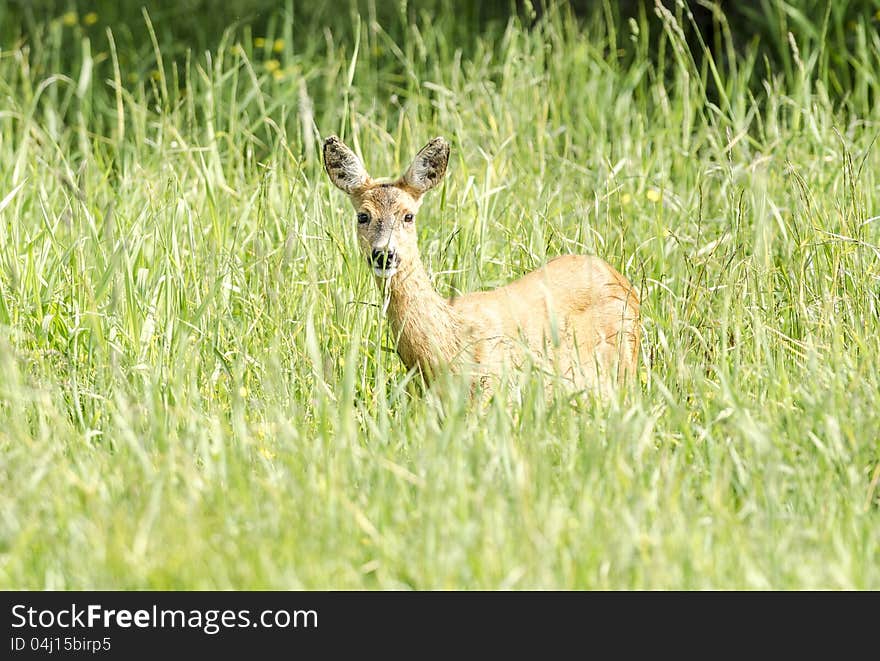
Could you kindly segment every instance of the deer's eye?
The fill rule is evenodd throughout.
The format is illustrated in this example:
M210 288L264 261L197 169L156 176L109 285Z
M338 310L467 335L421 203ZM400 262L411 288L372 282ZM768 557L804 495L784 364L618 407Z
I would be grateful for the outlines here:
M364 224L369 222L370 218L368 213L362 212L357 214L357 219L359 224Z
M404 221L408 223L412 223L414 219L414 215L410 213L409 213L404 216Z

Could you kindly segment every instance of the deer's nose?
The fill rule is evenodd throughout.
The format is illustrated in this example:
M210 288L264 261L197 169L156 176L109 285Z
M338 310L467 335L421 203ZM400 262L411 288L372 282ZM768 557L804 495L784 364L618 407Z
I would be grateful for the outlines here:
M372 250L371 259L373 265L379 268L384 269L392 268L397 266L399 260L396 250L390 248L385 250L375 249Z

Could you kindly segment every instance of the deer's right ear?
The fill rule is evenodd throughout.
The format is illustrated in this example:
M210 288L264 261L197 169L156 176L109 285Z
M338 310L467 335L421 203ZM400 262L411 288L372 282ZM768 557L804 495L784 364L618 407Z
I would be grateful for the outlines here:
M332 135L325 140L323 148L324 166L327 173L332 182L343 191L350 195L356 192L368 183L369 177L360 159L335 135Z

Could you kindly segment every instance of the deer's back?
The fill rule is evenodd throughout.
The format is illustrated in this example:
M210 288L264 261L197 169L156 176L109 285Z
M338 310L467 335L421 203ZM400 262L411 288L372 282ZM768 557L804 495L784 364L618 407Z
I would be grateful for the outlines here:
M630 282L602 259L594 256L567 255L553 259L544 266L501 288L469 294L449 301L465 323L468 346L472 347L472 358L492 373L508 362L518 362L528 353L550 362L563 374L580 381L574 373L600 373L605 381L615 374L621 376L636 369L640 334L639 301Z

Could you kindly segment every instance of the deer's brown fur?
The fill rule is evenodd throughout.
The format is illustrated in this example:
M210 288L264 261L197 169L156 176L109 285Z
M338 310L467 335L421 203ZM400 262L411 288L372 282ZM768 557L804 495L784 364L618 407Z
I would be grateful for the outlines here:
M555 258L544 266L501 288L445 299L434 290L418 252L414 219L424 193L437 185L445 173L450 147L443 138L435 138L419 152L408 171L394 182L378 182L370 178L358 157L333 135L324 144L325 169L333 182L349 195L358 216L358 241L388 297L387 311L399 354L407 368L418 368L429 378L440 369L465 370L481 381L530 360L571 380L576 386L609 390L618 379L636 371L640 336L639 300L630 282L606 262L595 256L568 255Z

